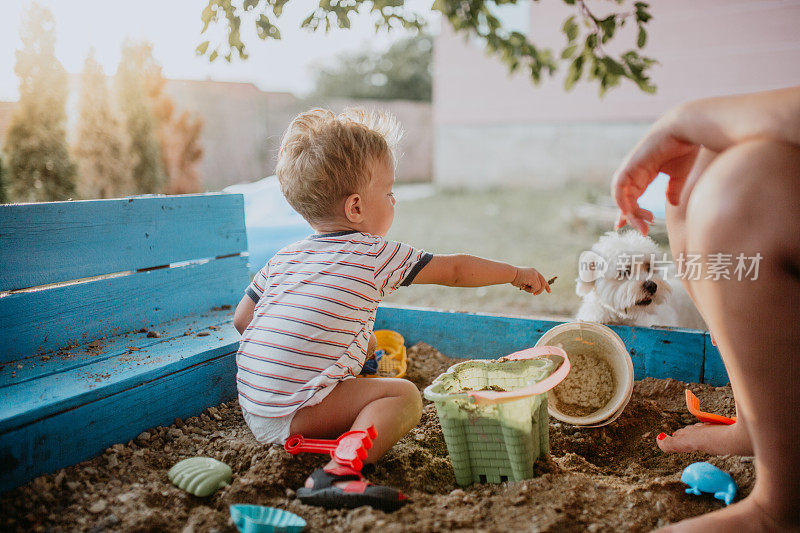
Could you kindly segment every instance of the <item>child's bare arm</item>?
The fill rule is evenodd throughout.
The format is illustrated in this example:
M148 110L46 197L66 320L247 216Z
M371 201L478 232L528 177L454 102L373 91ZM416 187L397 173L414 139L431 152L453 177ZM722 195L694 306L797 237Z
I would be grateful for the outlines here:
M252 320L255 306L255 302L246 294L239 303L235 311L233 322L235 327L240 334L242 334Z
M415 277L413 283L424 284L435 284L458 287L476 287L508 283L533 294L539 294L544 291L550 292L550 288L543 275L533 268L516 267L509 264L464 254L454 255L434 255L430 261Z

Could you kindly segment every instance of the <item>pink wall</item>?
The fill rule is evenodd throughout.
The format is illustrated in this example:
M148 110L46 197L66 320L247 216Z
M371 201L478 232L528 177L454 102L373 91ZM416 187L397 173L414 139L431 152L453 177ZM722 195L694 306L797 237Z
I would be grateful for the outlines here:
M549 122L651 121L679 102L706 96L747 92L800 84L800 0L651 0L653 18L648 25L648 44L643 52L661 62L652 68L651 77L659 88L655 95L645 94L627 79L600 100L596 85L583 81L568 93L563 90L564 65L554 79L546 79L537 87L522 73L509 78L507 68L497 59L487 56L477 43L467 43L445 22L434 46L434 122L438 125L477 125ZM536 44L554 46L559 53L566 39L558 30L571 9L556 0L531 5L531 34ZM616 39L617 46L627 49L634 46L635 36L622 33ZM599 11L610 2L593 2Z

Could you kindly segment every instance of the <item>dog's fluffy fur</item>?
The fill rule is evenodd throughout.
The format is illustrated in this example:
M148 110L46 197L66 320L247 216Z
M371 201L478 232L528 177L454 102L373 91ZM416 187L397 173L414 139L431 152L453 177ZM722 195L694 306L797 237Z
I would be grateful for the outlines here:
M576 317L580 320L611 324L619 324L637 326L670 326L706 330L706 325L681 283L674 275L674 268L664 269L660 263L651 271L651 259L661 260L663 256L655 242L635 231L629 231L624 233L610 232L601 237L591 250L607 260L607 267L593 283L577 279L576 293L584 299ZM637 260L632 262L618 261L621 256L637 256Z

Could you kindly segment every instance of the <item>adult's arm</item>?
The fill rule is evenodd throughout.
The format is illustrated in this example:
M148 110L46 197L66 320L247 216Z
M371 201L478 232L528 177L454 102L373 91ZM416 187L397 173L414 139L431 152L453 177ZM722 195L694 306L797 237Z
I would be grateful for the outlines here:
M627 222L647 234L647 221L652 221L652 213L638 206L638 198L661 171L671 176L666 194L671 204L678 205L687 201L693 186L686 186L686 180L702 145L714 152L721 152L734 145L753 139L768 139L800 146L800 87L790 88L751 94L703 99L681 104L660 118L625 159L615 174L612 185L612 194L622 212L616 226L621 227Z

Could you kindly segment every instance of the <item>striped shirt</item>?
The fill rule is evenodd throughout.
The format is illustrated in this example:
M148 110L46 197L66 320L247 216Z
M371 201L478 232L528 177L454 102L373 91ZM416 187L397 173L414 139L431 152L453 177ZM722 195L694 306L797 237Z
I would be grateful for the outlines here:
M248 412L262 417L276 417L288 415L305 406L320 403L338 382L358 376L364 363L378 305L382 299L402 285L408 285L433 256L405 244L369 234L351 231L312 236L283 248L257 274L245 292L256 302L253 320L243 334L237 356L237 386L240 405Z

